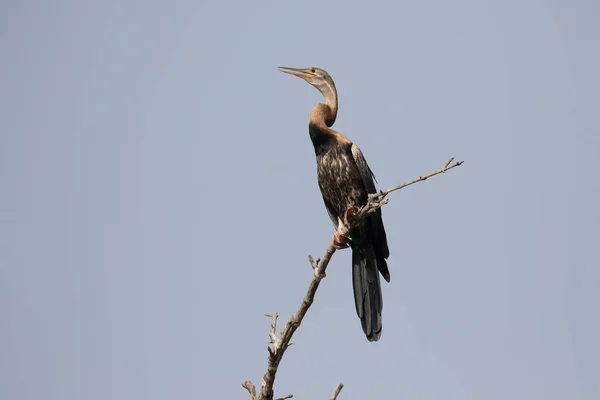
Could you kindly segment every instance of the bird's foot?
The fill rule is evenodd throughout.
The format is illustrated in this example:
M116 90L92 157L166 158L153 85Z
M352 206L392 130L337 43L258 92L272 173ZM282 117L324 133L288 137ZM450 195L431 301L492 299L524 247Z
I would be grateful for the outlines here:
M349 238L345 235L338 229L334 234L332 238L332 244L335 248L339 250L344 249L349 247L348 242Z

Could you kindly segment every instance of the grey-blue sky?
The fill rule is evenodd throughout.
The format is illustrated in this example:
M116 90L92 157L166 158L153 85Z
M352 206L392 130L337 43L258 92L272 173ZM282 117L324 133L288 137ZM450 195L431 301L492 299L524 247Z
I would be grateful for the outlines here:
M348 252L337 254L312 309L284 361L275 386L280 395L292 392L299 398L326 398L339 381L346 383L343 399L389 398L450 399L590 399L599 397L598 242L600 183L594 172L600 159L598 100L600 78L598 4L592 1L420 2L301 2L111 1L97 2L5 1L1 7L0 197L0 314L3 322L0 345L0 396L4 399L150 399L247 398L239 383L247 378L259 382L266 365L267 320L261 314L277 309L285 317L295 310L312 274L305 255L323 253L333 233L316 185L314 158L307 131L307 117L319 93L302 81L277 72L276 66L322 66L334 76L342 100L336 128L360 145L383 188L437 168L451 155L468 161L461 169L396 194L383 212L390 240L392 283L384 285L384 333L376 345L365 340L353 307Z

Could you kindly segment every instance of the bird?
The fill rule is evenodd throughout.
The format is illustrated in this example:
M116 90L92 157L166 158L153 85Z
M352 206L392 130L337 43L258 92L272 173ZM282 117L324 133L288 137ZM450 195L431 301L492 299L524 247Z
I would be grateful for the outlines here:
M304 68L278 67L280 71L303 79L318 90L324 96L325 103L317 103L312 110L309 120L309 133L316 155L318 183L326 209L336 231L332 237L332 245L337 249L352 248L352 277L355 306L364 333L369 341L374 342L380 339L382 331L382 317L383 301L379 274L390 283L390 275L387 263L389 252L386 234L380 209L363 219L344 234L344 221L348 221L360 207L367 203L369 194L376 193L375 177L360 148L341 133L331 129L336 120L338 111L338 95L334 81L325 70L315 67Z

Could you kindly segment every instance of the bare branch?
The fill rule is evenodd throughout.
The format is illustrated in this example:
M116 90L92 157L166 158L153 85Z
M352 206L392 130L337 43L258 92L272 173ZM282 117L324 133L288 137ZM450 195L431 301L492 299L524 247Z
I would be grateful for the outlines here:
M291 394L289 394L285 396L277 399L275 400L286 400L294 397L293 396L292 394Z
M245 381L242 385L242 387L246 388L250 394L251 398L251 400L257 400L256 396L256 392L255 385L250 381Z
M313 270L317 271L318 266L320 261L320 258L317 258L315 261L311 255L309 255L308 258L311 265L313 269Z
M287 348L291 345L290 341L293 335L302 322L305 315L312 304L317 290L321 281L326 275L326 270L331 259L336 250L331 244L327 249L322 259L314 259L309 254L309 261L314 271L313 278L298 310L286 323L279 337L276 334L277 313L267 314L272 320L269 336L271 345L268 349L268 367L263 377L260 391L257 399L253 383L246 381L243 385L251 394L253 400L274 400L273 389L275 378L279 365ZM389 202L385 197L390 193L447 171L463 164L464 160L451 164L454 158L450 158L441 169L394 187L369 195L368 203L362 207L352 216L352 221L346 221L341 232L347 236L351 228L357 225L367 216ZM336 400L344 384L339 383L330 400ZM290 399L292 395L288 396L279 399Z
M415 179L393 187L389 189L380 191L374 194L370 194L368 200L367 204L360 208L356 213L354 217L353 225L364 218L369 214L373 213L384 205L388 204L389 200L385 198L388 194L419 182L425 181L429 178L447 171L458 166L462 165L465 161L458 161L450 165L454 159L452 156L441 169L419 177ZM347 226L343 233L348 233L349 229Z
M449 170L456 167L462 165L465 161L458 161L451 165L449 164L455 159L452 156L445 165L445 166L438 170L423 176L419 176L419 178L404 183L383 191L381 191L371 197L384 198L390 193L403 188L422 181L439 174L444 173Z
M272 338L271 334L274 332L272 323L270 334L272 345L269 349L268 366L267 370L263 377L261 388L259 394L259 400L273 400L273 388L275 376L280 362L287 348L291 345L290 341L294 333L301 323L306 313L314 301L314 297L321 281L325 276L325 271L332 256L336 251L334 247L330 246L327 250L322 260L313 260L311 256L309 259L314 270L314 275L307 292L296 314L287 321L279 337Z
M443 168L443 169L447 169L450 164L454 159L454 157L451 157L447 162Z
M276 331L276 327L278 316L279 316L277 312L272 313L274 314L265 314L265 316L273 318L272 319L272 321L270 330L269 335L270 339L270 343L274 345L277 340Z
M336 388L333 393L329 400L336 400L344 385L341 382Z

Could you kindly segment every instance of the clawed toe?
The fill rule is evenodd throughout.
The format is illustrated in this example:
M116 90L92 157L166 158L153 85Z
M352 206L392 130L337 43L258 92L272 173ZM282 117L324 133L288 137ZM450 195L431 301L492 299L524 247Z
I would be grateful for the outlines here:
M348 238L344 235L342 234L338 231L336 231L333 236L332 239L332 244L335 248L339 250L343 249L348 248Z

